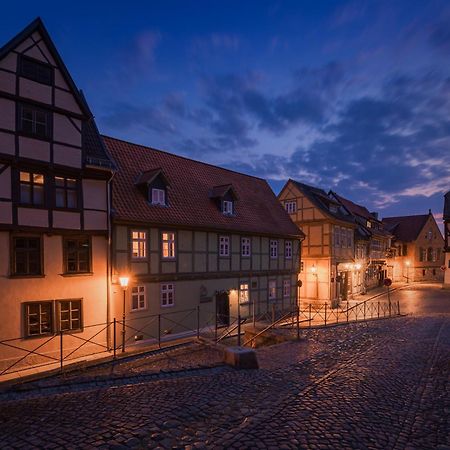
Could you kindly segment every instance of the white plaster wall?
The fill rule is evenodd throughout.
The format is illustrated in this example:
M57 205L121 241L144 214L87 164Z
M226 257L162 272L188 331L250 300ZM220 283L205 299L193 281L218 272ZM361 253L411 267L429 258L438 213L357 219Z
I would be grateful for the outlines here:
M10 199L11 197L11 171L10 167L8 167L0 173L0 198L6 198ZM0 163L0 171L3 169L4 165Z
M81 114L81 111L79 107L72 94L61 90L56 88L55 93L55 103L57 107L79 114Z
M52 98L52 90L51 86L39 83L25 78L19 77L19 95L25 98L29 98L47 104L51 104Z
M72 229L80 229L80 213L76 212L62 211L53 211L53 228Z
M48 210L44 209L28 208L24 208L18 207L18 221L19 225L31 226L42 227L48 227Z
M69 87L65 81L61 73L58 69L55 69L54 74L55 80L55 84L56 86L64 89L69 90Z
M0 153L3 153L13 155L15 154L15 136L12 134L1 132L0 133Z
M4 223L8 224L12 223L12 204L13 203L9 202L0 201L0 223Z
M75 145L81 147L81 134L74 126L67 117L56 113L54 113L53 118L53 128L54 140L61 142L70 144ZM74 121L81 130L81 122L78 120L74 120Z
M53 65L56 65L56 63L54 59L51 55L50 52L45 44L41 41L42 42L39 42L38 46L43 54L45 55L46 61L47 59L49 63Z
M28 37L22 43L17 46L16 46L15 50L20 53L21 53L29 47L33 45L34 43L32 39Z
M0 98L0 128L11 130L15 131L15 121L16 115L15 111L16 111L14 102L8 99Z
M12 71L16 71L17 63L17 58L16 54L12 53L8 53L4 58L0 60L0 68L1 68Z
M91 209L97 209L106 211L107 209L106 181L101 180L83 179L82 183L83 185L83 194L84 208Z
M50 161L50 143L48 142L36 139L20 136L19 139L19 152L20 156L38 160L46 161Z
M107 230L107 212L91 211L84 211L84 228L87 230Z
M53 159L54 163L68 166L73 167L80 168L82 164L82 159L81 161L82 156L81 149L66 146L57 144L54 144L53 149Z
M6 92L11 94L15 94L15 88L16 78L15 74L10 73L1 71L0 74L0 91Z

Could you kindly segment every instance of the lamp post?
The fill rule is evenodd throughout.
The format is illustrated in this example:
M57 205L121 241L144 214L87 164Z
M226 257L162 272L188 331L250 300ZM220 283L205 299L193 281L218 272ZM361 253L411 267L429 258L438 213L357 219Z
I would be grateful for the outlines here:
M410 264L411 264L409 260L406 261L407 273L407 277L406 275L407 280L407 284L409 284L409 270Z
M129 281L129 277L125 275L123 275L119 277L119 279L120 285L123 291L123 306L122 327L122 352L125 352L125 333L126 335L125 326L126 296L126 292L128 285Z

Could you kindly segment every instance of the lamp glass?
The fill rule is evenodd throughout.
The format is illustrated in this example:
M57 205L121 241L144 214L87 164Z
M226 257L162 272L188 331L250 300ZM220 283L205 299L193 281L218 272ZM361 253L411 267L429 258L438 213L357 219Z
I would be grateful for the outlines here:
M119 278L119 282L122 288L125 289L128 287L129 279L129 277L127 276L120 276Z

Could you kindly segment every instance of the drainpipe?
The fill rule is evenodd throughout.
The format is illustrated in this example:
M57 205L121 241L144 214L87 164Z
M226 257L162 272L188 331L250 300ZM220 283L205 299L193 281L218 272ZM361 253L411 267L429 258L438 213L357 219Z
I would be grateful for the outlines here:
M115 172L112 172L112 176L107 183L107 225L108 229L107 256L107 272L106 283L107 293L106 316L106 321L109 326L111 319L111 302L112 292L111 294L112 286L112 266L111 262L112 254L112 230L111 209L111 205L112 197L111 193L112 187L112 181L115 175ZM109 349L111 346L111 332L110 328L111 327L107 326L107 345Z

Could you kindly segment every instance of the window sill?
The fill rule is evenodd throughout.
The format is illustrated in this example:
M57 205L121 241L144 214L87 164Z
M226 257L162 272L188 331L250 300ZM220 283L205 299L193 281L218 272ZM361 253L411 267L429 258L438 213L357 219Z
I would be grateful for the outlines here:
M24 279L35 278L45 278L45 274L32 275L28 275L24 274L23 275L19 274L12 274L8 276L10 277L8 278L15 279L21 279L26 278Z
M59 274L60 276L65 277L73 277L88 276L92 276L95 274L92 272L79 272L75 273L63 273Z
M144 307L146 308L134 309L130 309L130 313L135 314L135 313L146 312L148 311L148 307Z

